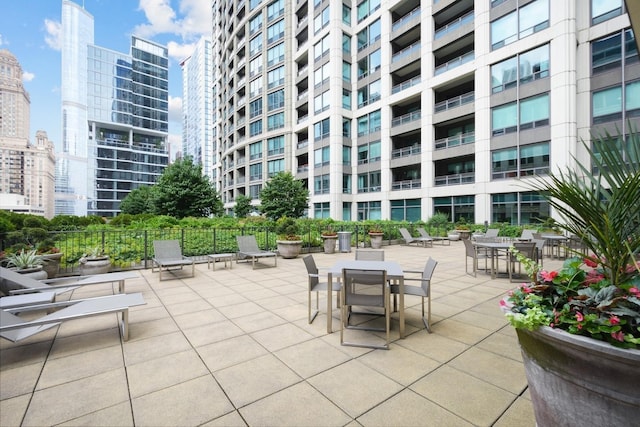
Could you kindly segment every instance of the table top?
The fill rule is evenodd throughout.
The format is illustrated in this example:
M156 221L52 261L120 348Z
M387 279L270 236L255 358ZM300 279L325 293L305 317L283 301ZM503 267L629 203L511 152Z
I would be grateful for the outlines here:
M329 268L329 273L334 274L342 274L343 268L370 270L387 270L387 276L391 278L396 278L403 277L404 273L401 266L397 262L391 261L374 261L352 260L340 260Z
M207 255L207 257L212 258L232 257L235 256L235 253L220 253L216 254L211 254Z
M540 236L544 239L553 240L568 240L568 237L561 235L549 234L551 235L543 234Z
M474 242L475 247L476 246L488 248L503 249L507 249L513 245L515 243L512 241L509 241L505 242Z

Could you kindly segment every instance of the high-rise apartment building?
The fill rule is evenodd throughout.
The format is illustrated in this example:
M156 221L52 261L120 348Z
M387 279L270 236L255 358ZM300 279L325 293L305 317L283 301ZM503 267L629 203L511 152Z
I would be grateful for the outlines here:
M202 166L203 174L215 181L217 177L214 165L217 161L214 155L213 145L212 84L213 69L212 54L212 44L209 39L203 37L198 41L192 54L181 62L183 75L182 120L182 156L192 156L195 163Z
M590 142L592 132L629 133L629 125L640 124L640 63L634 37L623 0L415 0L313 1L267 0L231 1L213 0L213 52L218 74L215 78L216 126L222 200L230 210L238 194L257 198L263 184L276 172L287 170L307 183L311 194L309 216L348 220L376 219L425 220L437 212L447 213L453 221L531 223L554 214L540 195L525 188L532 177L577 167L575 163L589 161L580 141Z
M0 52L0 209L40 215L51 218L54 213L55 160L53 143L49 141L45 131L37 131L34 144L29 140L30 125L30 98L23 85L23 74L21 66L13 54L3 48Z
M132 36L130 54L123 54L94 45L94 19L84 8L69 0L62 0L62 146L58 156L56 180L56 214L115 216L119 211L120 201L133 190L141 186L154 184L168 163L168 49L164 46Z

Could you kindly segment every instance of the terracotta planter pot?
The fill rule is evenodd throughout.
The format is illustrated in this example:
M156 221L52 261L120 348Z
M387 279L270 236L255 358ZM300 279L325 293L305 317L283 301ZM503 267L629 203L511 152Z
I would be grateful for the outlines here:
M295 258L300 254L302 246L302 241L277 240L278 252L281 257L286 259L290 259Z
M589 425L624 426L637 425L640 415L640 351L614 347L608 343L546 327L533 331L517 329L527 378L537 424L541 427L550 426L585 426Z

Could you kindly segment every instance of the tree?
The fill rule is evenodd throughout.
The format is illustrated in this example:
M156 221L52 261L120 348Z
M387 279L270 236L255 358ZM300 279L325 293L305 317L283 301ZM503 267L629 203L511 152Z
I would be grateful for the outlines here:
M131 214L133 215L145 213L153 213L155 209L154 204L154 195L153 188L149 186L142 186L130 192L122 201L120 205L121 214Z
M194 164L190 157L178 160L166 168L154 188L155 197L154 201L156 213L162 215L169 215L177 218L192 217L207 217L211 215L220 216L223 212L223 205L213 185L207 177L202 175L201 166Z
M295 179L290 172L280 172L267 182L260 193L261 204L260 209L269 219L276 220L284 216L292 218L297 218L301 217L308 206L309 190L303 186L302 181Z
M237 196L235 202L235 206L234 213L237 218L242 218L247 217L251 210L251 200L248 196L242 195Z

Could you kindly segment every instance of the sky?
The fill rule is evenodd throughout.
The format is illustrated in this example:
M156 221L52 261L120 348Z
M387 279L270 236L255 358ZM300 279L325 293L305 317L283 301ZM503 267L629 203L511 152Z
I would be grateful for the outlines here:
M169 129L173 152L179 147L181 136L182 76L180 61L189 56L200 37L211 35L210 0L72 0L86 9L94 18L94 41L96 45L128 54L130 50L130 36L134 35L166 45L169 49ZM30 127L30 140L34 142L36 130L45 130L58 151L61 140L61 53L60 48L62 0L2 0L0 10L0 49L7 49L16 57L22 68L24 86L30 96L31 104Z

